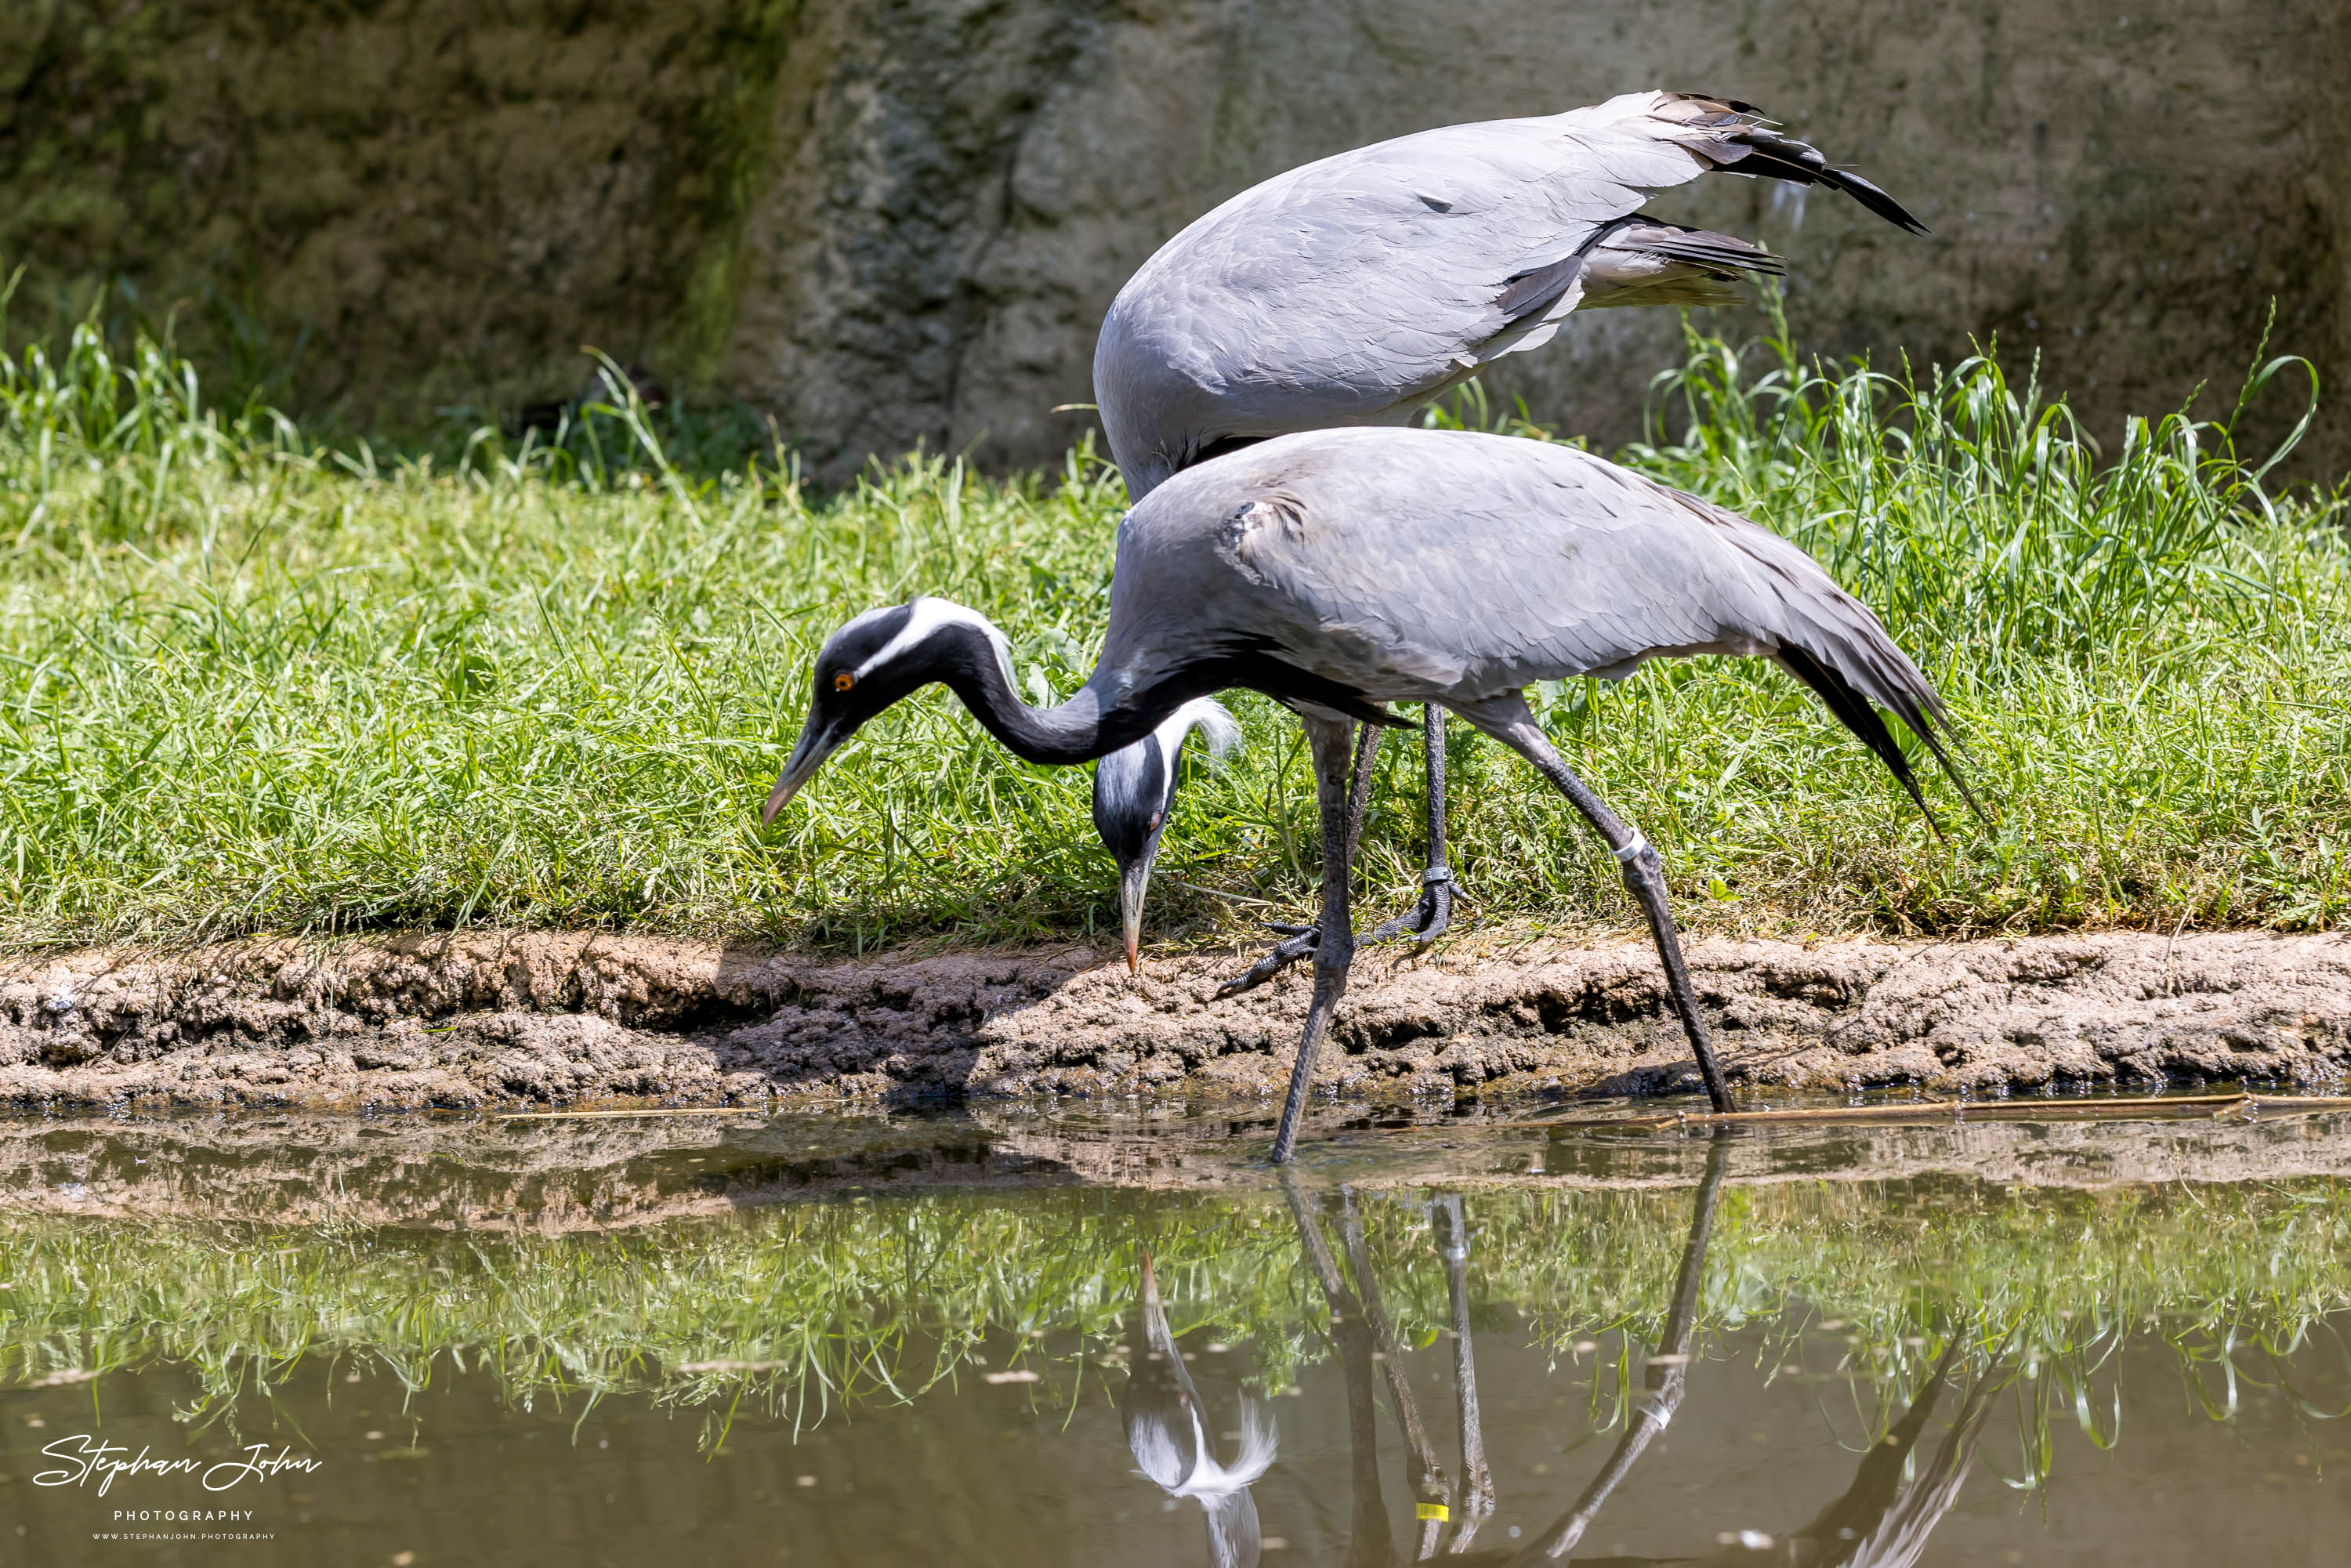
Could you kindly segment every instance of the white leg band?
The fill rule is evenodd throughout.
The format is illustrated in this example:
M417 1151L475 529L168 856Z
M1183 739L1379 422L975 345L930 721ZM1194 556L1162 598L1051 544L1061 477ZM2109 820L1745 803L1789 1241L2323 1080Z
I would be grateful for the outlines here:
M1620 864L1628 864L1643 852L1650 847L1648 842L1639 831L1635 830L1630 843L1614 852Z

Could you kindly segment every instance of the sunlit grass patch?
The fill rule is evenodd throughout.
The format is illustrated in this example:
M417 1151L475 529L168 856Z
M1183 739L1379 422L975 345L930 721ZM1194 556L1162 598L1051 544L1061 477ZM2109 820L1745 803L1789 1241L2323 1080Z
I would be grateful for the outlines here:
M1081 769L1035 769L1009 757L935 689L872 724L769 831L755 811L798 727L812 651L849 614L924 591L971 603L1005 625L1024 686L1040 701L1079 683L1102 632L1121 483L1086 449L1056 474L989 478L926 455L876 467L840 496L808 494L787 455L705 441L676 413L590 406L554 446L490 432L399 456L315 440L262 406L210 406L185 364L148 339L117 361L95 329L0 367L0 935L7 945L465 925L632 927L857 949L908 938L998 942L1088 935L1115 919ZM1625 455L1650 473L1732 503L1802 540L1876 607L1950 698L1987 823L1931 786L1948 842L1795 684L1755 662L1692 662L1539 692L1544 718L1581 771L1664 848L1683 916L1703 929L1960 931L2106 924L2344 925L2351 825L2347 553L2332 507L2274 498L2216 425L2139 423L2112 456L1986 359L1914 381L1781 358L1758 380L1726 345L1697 338L1666 406L1683 432ZM1306 904L1315 850L1311 784L1294 720L1243 695L1244 752L1186 785L1156 883L1153 930L1210 938ZM1453 821L1470 912L1477 919L1572 925L1629 919L1614 865L1531 772L1456 727ZM1417 764L1392 740L1363 856L1372 909L1407 904L1417 870ZM686 449L739 459L681 466Z

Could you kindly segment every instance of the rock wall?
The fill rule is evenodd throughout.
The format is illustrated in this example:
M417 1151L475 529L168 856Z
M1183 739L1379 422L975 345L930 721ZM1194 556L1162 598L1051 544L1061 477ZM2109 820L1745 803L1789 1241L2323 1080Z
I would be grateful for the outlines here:
M1227 194L1284 167L1361 142L1452 120L1548 111L1653 84L1747 97L1897 193L1936 229L1921 241L1874 224L1840 201L1720 178L1666 199L1663 212L1748 233L1792 256L1791 318L1808 347L1947 360L1990 335L2066 390L2110 440L2123 412L2163 411L2203 381L2234 382L2276 299L2275 347L2308 354L2332 380L2351 368L2351 169L2336 153L2351 107L2335 86L2351 57L2351 13L2330 0L1824 0L1662 6L1625 0L806 0L254 2L24 0L0 10L0 256L32 267L15 318L126 276L153 311L183 298L235 305L247 353L300 354L288 399L367 424L410 426L451 402L495 411L577 386L583 342L646 362L674 383L751 402L837 478L868 452L973 447L991 464L1050 463L1085 425L1054 405L1086 401L1093 326L1120 282L1162 239ZM1647 377L1676 355L1677 322L1651 313L1596 313L1495 378L1495 391L1606 442L1635 434ZM2351 413L2326 413L2309 465L2351 462ZM187 329L220 344L228 313L196 309Z

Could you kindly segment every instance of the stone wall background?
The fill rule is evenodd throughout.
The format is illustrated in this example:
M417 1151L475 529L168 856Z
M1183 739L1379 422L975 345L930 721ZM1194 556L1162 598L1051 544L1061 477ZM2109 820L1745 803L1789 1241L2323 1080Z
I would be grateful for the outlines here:
M2351 371L2351 247L2346 241L2351 12L2336 0L16 0L0 9L0 262L28 267L11 325L20 336L122 277L152 313L181 306L183 340L292 363L283 400L363 428L413 429L452 403L496 413L577 388L590 342L695 392L749 402L836 479L869 453L972 448L989 465L1052 463L1086 423L1052 406L1086 400L1094 326L1120 282L1160 241L1225 196L1282 168L1364 141L1455 120L1551 111L1654 84L1745 97L1897 194L1936 230L1923 241L1877 225L1838 198L1717 177L1660 200L1660 213L1749 235L1791 256L1790 318L1808 349L1948 361L1993 333L2020 368L2030 352L2110 443L2125 412L2162 412L2207 380L2233 388L2275 298L2274 347L2312 357L2333 388ZM1678 349L1671 314L1597 311L1489 381L1544 417L1611 444L1636 434L1645 385ZM2325 410L2304 469L2337 473L2351 461L2351 398ZM1725 311L1718 328L1750 333L1761 314Z

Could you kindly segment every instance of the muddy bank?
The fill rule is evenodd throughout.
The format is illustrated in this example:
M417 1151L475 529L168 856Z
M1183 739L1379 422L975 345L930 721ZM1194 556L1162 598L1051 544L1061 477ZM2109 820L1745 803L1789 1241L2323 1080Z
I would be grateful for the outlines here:
M1303 972L1230 1000L1212 995L1236 959L1206 955L1153 961L1135 977L1088 949L837 961L643 937L531 934L413 936L319 946L288 941L235 943L171 956L91 950L0 963L0 1100L25 1106L298 1105L361 1110L569 1104L627 1098L709 1104L1143 1095L1260 1099L1285 1082L1310 984ZM1693 973L1735 1082L1755 1089L1855 1090L1901 1084L1982 1093L2046 1083L2225 1081L2334 1085L2351 1063L2351 936L2113 933L1970 943L1705 941L1690 946ZM1373 949L1360 960L1319 1081L1348 1098L1447 1097L1490 1088L1645 1095L1695 1088L1695 1074L1647 945L1537 945L1480 952L1467 944L1422 957Z

